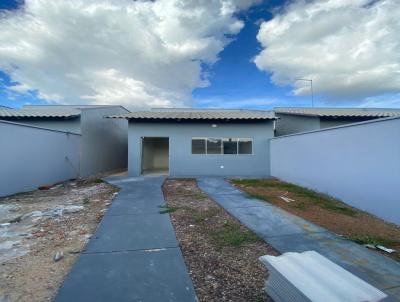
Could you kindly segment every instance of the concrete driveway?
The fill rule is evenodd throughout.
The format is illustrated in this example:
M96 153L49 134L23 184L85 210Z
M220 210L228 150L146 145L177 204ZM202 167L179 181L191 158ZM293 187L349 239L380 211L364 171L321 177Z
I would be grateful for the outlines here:
M70 301L78 302L86 301L197 301L193 286L185 264L168 214L160 214L160 205L166 205L161 188L164 177L110 177L105 180L122 188L101 222L86 248L77 261L59 291L55 301L59 302Z

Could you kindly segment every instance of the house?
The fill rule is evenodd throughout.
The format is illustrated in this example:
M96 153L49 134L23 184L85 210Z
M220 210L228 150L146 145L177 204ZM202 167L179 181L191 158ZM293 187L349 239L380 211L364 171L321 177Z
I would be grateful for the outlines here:
M277 118L275 135L280 136L295 133L311 131L325 128L338 126L380 118L389 117L400 116L400 109L389 109L367 108L300 108L278 107L274 109Z
M199 176L204 175L227 176L270 176L269 149L269 139L274 136L274 130L275 115L272 111L249 110L159 109L148 111L140 111L111 116L111 118L121 118L129 120L128 141L128 171L131 176L156 173L174 176Z
M77 134L81 134L79 176L86 177L97 173L127 168L127 122L123 120L114 120L105 118L105 116L116 114L123 114L130 111L121 106L98 106L84 105L80 106L68 105L36 105L34 106L25 106L20 109L0 108L0 120L2 120L48 129Z

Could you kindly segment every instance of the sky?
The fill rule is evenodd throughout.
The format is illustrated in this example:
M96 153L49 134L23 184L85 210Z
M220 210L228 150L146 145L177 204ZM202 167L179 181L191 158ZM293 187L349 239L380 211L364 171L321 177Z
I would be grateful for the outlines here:
M119 104L133 110L157 107L245 108L268 109L281 106L302 107L312 106L325 107L400 107L400 7L397 0L213 0L206 1L182 0L133 1L129 0L75 0L65 1L43 0L0 0L0 105L17 108L27 104ZM310 82L298 79L313 80L313 104Z

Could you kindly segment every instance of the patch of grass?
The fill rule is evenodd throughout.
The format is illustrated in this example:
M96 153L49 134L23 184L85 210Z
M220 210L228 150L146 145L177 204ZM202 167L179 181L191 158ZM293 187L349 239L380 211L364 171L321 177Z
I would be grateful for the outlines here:
M230 246L234 247L238 247L243 245L249 243L257 242L262 240L261 238L249 230L240 228L240 225L232 223L226 220L223 225L217 229L211 232L211 237L216 243L220 247Z
M83 204L87 204L90 203L90 199L87 197L86 196L83 200Z
M163 209L158 212L161 214L172 213L178 210L180 208L174 207L170 207L166 205L162 205L158 207Z
M207 198L208 196L202 193L196 193L194 197L199 200L203 200Z
M337 200L327 195L305 188L292 184L284 182L279 181L275 179L234 179L230 181L236 185L245 187L245 188L249 187L273 188L287 191L295 195L294 199L295 197L304 198L317 205L328 210L336 212L345 215L354 217L357 215L357 211L349 207ZM260 194L249 193L250 196L263 200L266 200L266 198Z
M354 236L346 237L347 239L355 242L362 245L364 244L379 245L388 246L392 246L396 244L398 244L399 243L395 241L390 239L381 237L366 235L358 235Z
M205 211L193 211L192 209L192 217L194 222L198 224L202 223L211 218L217 215L220 211L218 208L211 208Z
M261 194L250 192L246 192L246 194L249 198L262 200L267 201L268 201L266 197L267 196L265 196Z
M92 181L95 183L102 183L105 181L101 180L103 179L97 178Z

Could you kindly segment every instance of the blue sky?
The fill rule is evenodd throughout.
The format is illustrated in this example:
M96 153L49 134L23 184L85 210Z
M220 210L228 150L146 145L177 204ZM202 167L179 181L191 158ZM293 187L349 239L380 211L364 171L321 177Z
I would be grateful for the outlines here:
M245 22L245 26L232 43L227 46L220 54L220 60L210 69L210 79L211 85L205 88L195 89L193 95L196 101L196 106L205 107L212 105L225 107L229 106L236 107L249 107L260 108L276 106L311 106L310 96L301 97L292 95L291 90L287 87L282 87L272 84L267 73L259 70L252 61L261 48L259 43L256 38L259 27L258 22L261 20L268 20L272 18L271 10L282 5L285 1L271 1L267 4L262 4L241 15Z
M261 23L269 21L279 14L284 17L307 8L300 5L292 7L285 12L281 10L285 2L277 0L265 2L234 13L231 18L244 21L244 26L238 34L227 33L226 27L216 33L216 39L222 41L221 34L233 38L232 42L225 45L221 52L211 51L206 56L218 55L218 60L212 64L205 64L206 59L200 61L202 72L199 77L207 77L210 84L206 87L198 87L203 85L190 84L179 91L173 91L180 82L170 84L169 79L155 80L156 86L149 79L150 83L145 82L133 92L129 91L119 99L125 105L129 104L129 96L143 98L136 106L172 106L183 103L179 98L193 99L184 105L199 107L258 108L267 109L277 106L311 106L309 83L300 83L293 81L295 77L307 77L312 73L315 91L314 102L317 106L348 107L364 105L374 107L400 107L398 87L378 87L374 90L359 84L343 90L339 84L351 81L351 76L328 79L331 75L319 74L314 70L302 69L292 62L298 56L306 59L311 54L293 51L292 53L283 52L278 58L273 56L280 51L279 46L289 42L287 49L290 49L290 42L283 39L269 45L274 30L281 30L279 22L274 28L269 28L261 38L257 39ZM43 104L55 102L70 103L76 102L83 103L86 99L92 102L107 102L107 97L102 96L114 89L129 90L129 85L136 85L136 79L148 78L148 76L133 72L117 82L115 76L109 82L117 83L105 92L96 90L93 86L80 87L89 80L83 80L79 83L74 82L71 86L56 87L49 84L49 75L53 75L55 80L62 82L70 72L55 69L66 58L61 54L54 58L53 66L45 61L41 65L34 62L30 65L24 60L18 64L19 52L2 64L15 68L12 74L0 69L0 105L12 107L20 107L24 104ZM1 0L0 9L13 10L18 8L17 1ZM52 23L40 15L47 7L31 8L38 15L37 19L43 21L51 29ZM36 79L35 67L47 73L48 78ZM48 44L33 45L36 49L48 51ZM304 32L311 32L314 28L303 21ZM288 37L292 36L298 26L294 25L287 33ZM131 69L146 68L146 61L142 61L139 68L135 64ZM318 47L320 34L316 33L315 44L310 46ZM373 18L373 9L359 12L366 16L369 12ZM267 53L261 53L266 48L263 44L264 35L268 45ZM193 58L184 62L185 66L192 67ZM362 8L349 6L344 9L356 11ZM158 91L153 98L159 101L151 102L152 91ZM367 71L369 67L367 60L365 66L357 67ZM88 97L76 100L89 92L94 93ZM286 56L288 65L279 61ZM339 42L349 37L337 36ZM76 94L67 95L70 91L76 88ZM21 35L21 41L25 43L26 35ZM379 82L376 78L364 80ZM7 30L11 23L2 26ZM253 61L258 55L257 66ZM11 87L21 87L21 89L8 89ZM350 20L348 27L360 25L353 25ZM3 42L0 34L0 49ZM169 103L168 96L175 100ZM112 66L114 71L119 71L117 67ZM26 34L30 34L25 25ZM362 32L363 28L354 28ZM79 60L76 56L70 60ZM23 83L14 79L23 79ZM357 73L357 68L351 74ZM172 86L170 93L168 85ZM74 76L82 78L80 74ZM317 79L325 77L323 81ZM102 84L106 80L100 79ZM335 87L332 83L339 83ZM111 102L118 102L117 98ZM185 94L189 90L190 95ZM205 38L202 36L194 38ZM20 22L17 18L15 22Z

